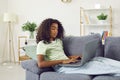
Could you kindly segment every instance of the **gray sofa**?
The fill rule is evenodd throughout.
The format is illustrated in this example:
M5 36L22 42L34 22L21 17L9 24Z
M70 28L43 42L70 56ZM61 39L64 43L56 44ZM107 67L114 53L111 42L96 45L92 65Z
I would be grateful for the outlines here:
M106 38L104 46L102 44L101 40L101 36L98 34L94 34L92 35L85 36L79 37L65 37L63 40L63 44L66 55L78 55L82 54L83 48L86 42L87 42L94 39L98 39L99 41L99 48L97 49L96 56L102 56L110 58L117 60L119 60L120 62L120 46L119 41L120 43L120 38L118 37L110 37ZM47 68L38 68L37 63L37 61L35 60L27 60L22 62L21 63L22 67L26 70L26 80L120 80L120 76L116 76L104 75L93 75L95 76L80 74L68 74L58 73L54 71L51 67Z

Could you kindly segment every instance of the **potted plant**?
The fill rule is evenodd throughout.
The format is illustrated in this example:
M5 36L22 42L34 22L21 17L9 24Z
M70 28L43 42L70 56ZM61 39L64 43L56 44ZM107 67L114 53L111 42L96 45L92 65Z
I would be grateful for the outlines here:
M101 13L101 14L97 16L97 17L99 21L99 23L103 24L104 23L105 23L108 15L106 13L106 15L103 13Z
M24 31L29 31L30 33L30 34L29 38L33 39L34 37L34 32L37 26L34 22L31 22L27 21L27 22L23 24L22 29Z

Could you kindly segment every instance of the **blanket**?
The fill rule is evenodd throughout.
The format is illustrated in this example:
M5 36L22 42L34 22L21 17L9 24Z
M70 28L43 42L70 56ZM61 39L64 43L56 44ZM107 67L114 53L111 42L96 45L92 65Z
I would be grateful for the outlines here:
M55 70L60 73L78 73L90 75L96 75L107 74L111 74L120 75L120 61L117 61L112 59L101 57L96 57L94 58L90 61L82 66L78 67L55 67Z

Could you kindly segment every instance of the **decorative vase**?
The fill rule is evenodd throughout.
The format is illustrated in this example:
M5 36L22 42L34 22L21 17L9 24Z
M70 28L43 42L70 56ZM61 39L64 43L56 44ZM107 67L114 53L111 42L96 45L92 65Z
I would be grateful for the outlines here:
M32 39L34 38L34 32L30 32L29 38Z

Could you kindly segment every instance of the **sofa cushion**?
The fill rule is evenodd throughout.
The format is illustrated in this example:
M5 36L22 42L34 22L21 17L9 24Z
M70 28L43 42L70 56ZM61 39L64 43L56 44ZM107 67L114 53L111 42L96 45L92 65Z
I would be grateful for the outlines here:
M98 49L97 50L96 56L103 56L103 48L101 40L101 38L100 34L95 34L91 35L78 37L70 36L72 37L65 37L63 40L63 44L64 50L67 56L68 55L79 55L83 53L84 45L91 40L98 39L99 41L98 45L99 45Z
M44 68L39 68L37 65L37 61L35 60L24 60L26 61L22 61L21 64L23 68L27 70L36 74L40 74L44 72L51 71L53 71L53 68L52 67Z
M26 76L25 74L26 78L26 79L23 80L40 80L40 78L39 74L36 74L30 71L26 70Z
M120 61L120 37L107 37L105 41L105 52L104 57L110 58L113 59Z
M45 72L41 74L40 79L41 80L91 80L92 77L87 75L77 74L66 74L54 72Z
M92 80L120 80L120 76L107 76L103 75L105 76L97 76Z

